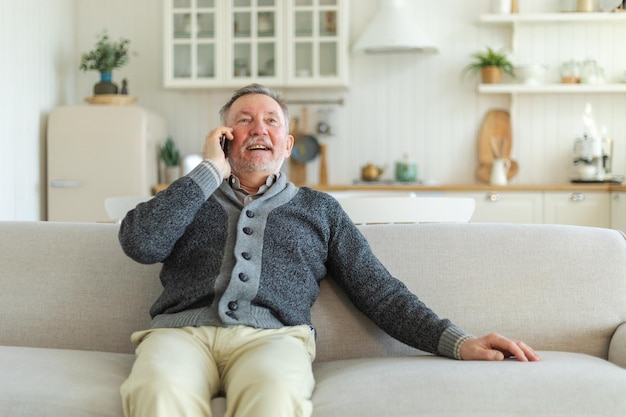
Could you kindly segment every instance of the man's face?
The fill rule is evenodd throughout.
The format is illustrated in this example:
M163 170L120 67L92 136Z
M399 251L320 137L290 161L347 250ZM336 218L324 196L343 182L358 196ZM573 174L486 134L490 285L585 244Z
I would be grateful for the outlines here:
M285 118L281 108L275 100L265 94L248 94L241 97L234 102L228 112L226 119L226 124L233 129L234 140L229 143L228 159L234 174L255 171L265 171L268 175L278 173L285 158L290 156L294 141L293 136L289 135L287 131Z

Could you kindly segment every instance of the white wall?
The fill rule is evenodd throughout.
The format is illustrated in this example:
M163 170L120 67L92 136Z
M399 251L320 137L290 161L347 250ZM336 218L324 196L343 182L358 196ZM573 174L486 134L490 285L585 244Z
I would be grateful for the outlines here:
M2 87L0 97L0 220L34 220L43 218L45 211L45 134L47 114L52 108L66 103L69 95L73 101L73 67L74 9L74 0L0 0L0 71Z
M504 26L482 26L477 24L478 15L489 11L491 0L460 1L456 0L409 1L417 24L441 47L437 55L351 56L351 85L348 91L283 90L286 98L344 98L345 105L335 108L336 134L323 140L329 149L329 178L331 183L344 184L358 178L361 166L370 161L392 170L393 163L407 153L418 162L419 177L431 182L465 184L474 183L478 129L486 111L492 108L513 106L513 157L520 164L520 172L513 184L566 183L569 154L575 136L583 132L580 117L587 101L592 103L601 122L616 140L614 172L623 173L626 169L626 94L557 95L553 94L508 96L504 95L479 95L475 93L475 80L461 79L460 73L470 54L486 46L510 48L511 28ZM97 72L77 73L79 53L91 49L99 32L106 28L114 38L122 36L132 39L131 48L139 53L128 65L114 73L115 80L129 79L131 95L138 96L138 104L161 114L166 118L170 132L184 153L198 152L206 132L218 124L217 111L230 95L230 90L167 90L162 87L162 2L153 0L77 0L75 6L76 36L68 40L50 26L55 19L41 18L35 31L45 30L51 39L37 40L46 44L75 43L74 62L63 68L64 74L76 73L75 94L68 101L81 104L98 78ZM626 25L551 24L521 26L518 34L519 46L513 58L518 62L541 62L552 66L550 76L556 78L561 61L594 57L605 67L608 77L615 78L626 70L626 56L623 52L623 41L626 37ZM376 0L351 0L351 40L356 38L378 6ZM0 190L15 194L17 189L27 189L26 193L37 195L39 175L36 168L23 169L29 181L5 180L6 167L4 162L0 168ZM10 12L16 13L39 4L54 4L61 7L46 7L46 14L68 18L62 11L71 13L70 0L27 0L7 4ZM11 203L8 209L0 209L1 217L37 217L38 207L34 196ZM559 10L559 0L521 0L521 12ZM3 144L0 160L15 165L15 159L22 154L24 135L16 136L17 126L9 139L10 158L6 158ZM43 77L63 86L63 78L42 69L26 75L26 79ZM31 132L27 139L30 153L36 152L42 138ZM37 100L28 98L29 112L45 117ZM23 95L22 89L9 84L8 97ZM21 38L34 39L32 31L20 27ZM317 168L313 162L309 168L309 178L315 183ZM19 70L13 70L20 76L31 66L20 61ZM317 109L313 106L309 110L312 128ZM14 34L3 23L0 34ZM0 110L0 117L6 118L6 103ZM292 112L298 113L301 106L293 106ZM67 104L59 99L53 104Z

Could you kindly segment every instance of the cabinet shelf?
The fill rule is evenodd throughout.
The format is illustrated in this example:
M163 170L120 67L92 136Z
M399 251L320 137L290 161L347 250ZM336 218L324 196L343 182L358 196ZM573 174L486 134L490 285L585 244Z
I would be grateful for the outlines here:
M586 22L619 23L626 23L626 12L612 12L590 13L562 12L564 13L530 13L526 14L522 13L516 14L482 14L479 18L479 23L490 24L502 24L525 23L582 23Z
M527 85L521 84L478 84L478 92L484 94L534 94L557 93L626 93L626 83L616 84L556 84Z

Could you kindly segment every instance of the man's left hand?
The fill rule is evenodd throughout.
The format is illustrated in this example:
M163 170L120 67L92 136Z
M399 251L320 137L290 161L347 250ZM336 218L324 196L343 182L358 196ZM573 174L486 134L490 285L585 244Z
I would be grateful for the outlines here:
M460 347L460 355L463 360L476 360L499 361L509 357L514 357L518 360L524 362L541 360L540 356L531 348L523 342L511 340L497 333L493 333L479 338L474 338L466 340Z

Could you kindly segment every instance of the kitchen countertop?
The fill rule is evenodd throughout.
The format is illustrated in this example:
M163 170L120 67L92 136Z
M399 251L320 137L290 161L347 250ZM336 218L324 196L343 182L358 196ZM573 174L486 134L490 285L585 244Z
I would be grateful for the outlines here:
M626 184L623 184L571 183L549 184L521 185L493 186L485 184L455 184L425 185L414 183L403 184L395 182L391 183L381 182L372 182L370 183L322 185L311 184L305 186L318 190L328 192L353 191L418 191L423 192L464 191L468 192L475 191L539 192L550 191L581 192L588 192L592 191L605 192L626 192ZM168 184L159 184L152 189L154 193L167 188Z
M534 192L554 191L577 192L585 192L596 191L600 192L619 191L626 191L626 185L622 184L596 183L571 183L549 184L519 185L493 186L485 184L451 184L431 185L374 182L370 183L364 183L340 185L308 185L309 187L317 190L329 192L350 191L419 191L423 192L436 191L489 191Z

